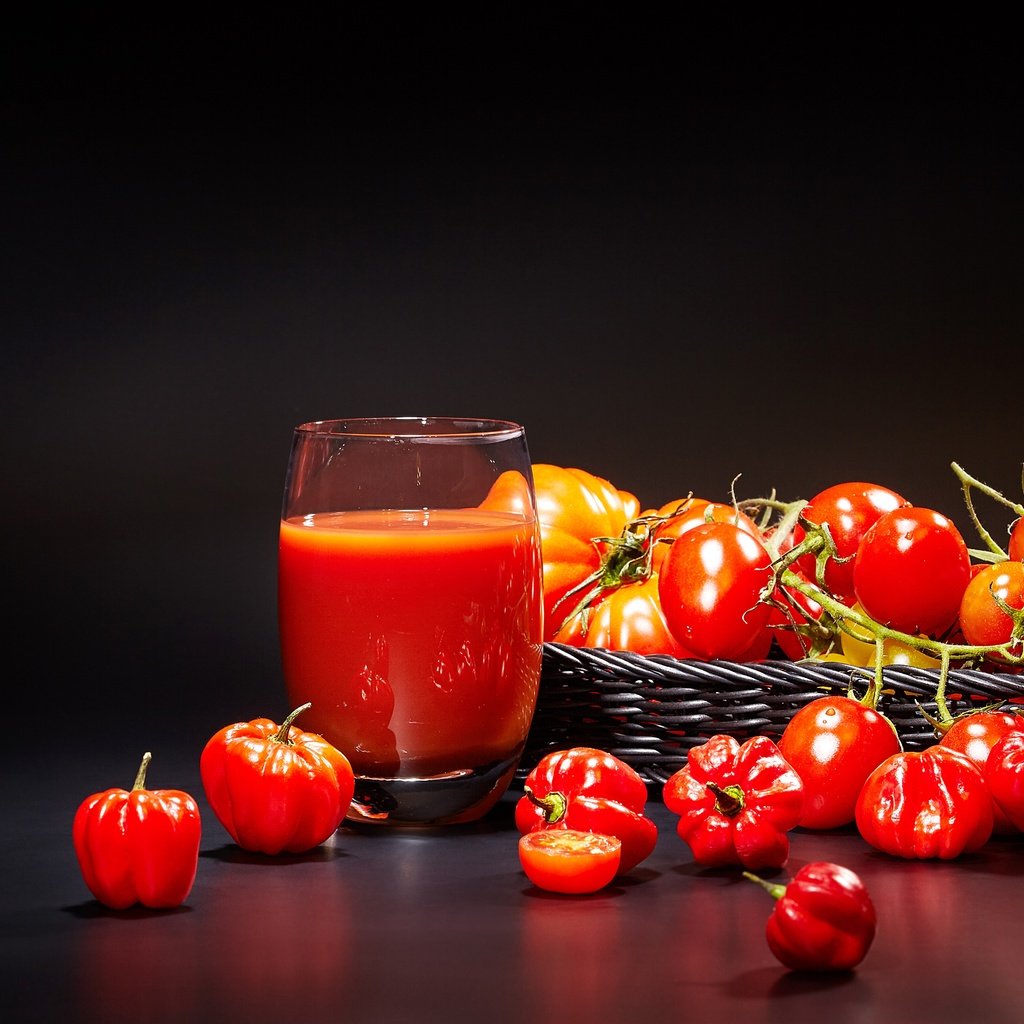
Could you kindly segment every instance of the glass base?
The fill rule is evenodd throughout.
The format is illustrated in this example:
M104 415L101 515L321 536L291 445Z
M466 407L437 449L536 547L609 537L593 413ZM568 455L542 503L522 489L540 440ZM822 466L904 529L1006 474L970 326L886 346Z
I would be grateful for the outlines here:
M431 826L465 823L478 820L499 801L513 778L519 759L519 754L514 758L470 769L463 769L429 777L381 778L356 775L354 797L346 819L352 822L397 826Z

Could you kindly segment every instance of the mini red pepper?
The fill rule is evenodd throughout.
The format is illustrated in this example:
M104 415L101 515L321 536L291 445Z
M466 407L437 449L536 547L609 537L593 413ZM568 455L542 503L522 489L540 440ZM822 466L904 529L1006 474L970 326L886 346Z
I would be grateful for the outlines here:
M1024 831L1024 730L1014 730L1003 735L991 748L984 766L984 775L995 806L1017 830Z
M732 736L719 734L688 752L688 763L666 781L662 798L667 808L680 816L676 831L690 848L696 863L704 867L741 866L750 870L782 867L789 856L789 831L798 824L803 810L804 794L803 781L782 755L777 745L767 736L755 736L741 744Z
M903 752L890 756L869 775L858 798L855 819L860 834L870 845L888 854L908 859L951 859L980 849L993 833L994 817L993 802L982 772L968 756L954 749L935 744L922 751Z
M766 925L766 939L771 952L783 965L797 971L849 971L863 960L874 939L877 926L877 914L869 894L861 879L851 869L829 862L813 862L802 867L788 884L773 884L745 871L744 876L764 887L777 901Z
M112 909L125 909L138 903L150 908L171 908L183 903L191 891L197 871L202 819L196 801L187 793L177 790L147 790L144 785L152 754L145 752L131 791L114 788L91 795L78 807L73 823L73 843L85 883L96 899Z
M348 811L354 792L354 775L348 758L320 735L293 727L294 718L312 705L308 703L292 711L280 726L265 717L224 727L209 739L200 758L200 771L206 795L212 810L237 845L248 851L269 854L305 852L323 843L340 826Z
M524 783L525 794L517 803L515 813L517 827L522 834L544 829L564 829L612 836L621 840L621 854L618 872L623 875L649 856L657 842L657 826L644 812L648 794L646 783L632 767L610 753L595 748L580 746L547 754L529 774Z

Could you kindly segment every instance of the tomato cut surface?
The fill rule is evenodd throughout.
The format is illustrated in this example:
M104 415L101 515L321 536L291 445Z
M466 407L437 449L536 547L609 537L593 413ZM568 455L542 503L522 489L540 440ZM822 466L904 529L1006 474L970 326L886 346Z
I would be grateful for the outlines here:
M616 837L568 829L564 830L544 830L527 833L519 839L519 858L524 871L533 884L548 891L572 894L593 893L610 884L617 872L621 855L621 841Z

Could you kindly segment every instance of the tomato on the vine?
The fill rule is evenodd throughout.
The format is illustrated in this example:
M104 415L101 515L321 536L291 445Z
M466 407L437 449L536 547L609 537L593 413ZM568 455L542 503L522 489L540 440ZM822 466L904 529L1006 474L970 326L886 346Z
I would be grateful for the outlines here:
M769 605L760 602L760 593L769 581L771 558L761 541L731 522L710 522L689 530L673 542L659 577L659 593L666 622L678 641L698 658L740 660L764 632L769 618Z
M857 799L864 781L884 760L903 749L894 726L876 709L873 697L867 694L863 700L841 695L829 695L815 699L798 710L787 724L779 742L780 751L804 782L804 808L799 824L810 829L831 829L854 822Z
M974 575L963 594L959 612L959 625L967 644L974 646L984 646L1006 644L1010 641L1015 620L997 603L997 598L1012 609L1024 610L1024 562L1004 561L986 565ZM1019 641L1011 652L1018 655L1024 647ZM992 654L993 660L1002 660L997 652Z
M520 861L524 871L531 882L538 887L549 891L570 894L594 893L612 882L618 870L621 854L621 841L616 837L577 830L534 830L520 837L518 846Z
M576 602L566 595L601 567L602 547L596 538L618 537L639 509L639 501L628 492L620 490L604 479L583 470L546 464L534 464L533 473L542 550L545 625L544 640L550 640L566 617L572 612Z
M565 621L553 637L554 641L576 647L601 648L618 651L630 651L641 655L664 654L680 659L694 657L679 642L668 628L658 592L658 576L652 575L646 579L624 584L601 595L594 604Z
M895 630L913 635L940 636L956 621L962 598L971 576L970 556L963 538L952 521L937 511L912 505L885 513L863 534L854 561L854 587L856 599L871 618Z
M652 567L654 571L660 571L672 542L690 530L710 522L730 522L759 540L760 532L755 522L746 514L729 504L692 497L667 503L657 510L647 514L666 518L651 530L652 548Z
M834 543L837 557L830 558L825 566L824 581L829 593L842 603L851 604L854 595L853 582L854 565L853 560L863 534L884 514L910 504L902 495L884 486L868 482L855 481L836 484L826 488L811 498L801 514L806 523L826 526ZM815 554L805 554L798 559L800 570L809 580L816 580ZM798 527L793 535L798 541L803 535L803 529Z

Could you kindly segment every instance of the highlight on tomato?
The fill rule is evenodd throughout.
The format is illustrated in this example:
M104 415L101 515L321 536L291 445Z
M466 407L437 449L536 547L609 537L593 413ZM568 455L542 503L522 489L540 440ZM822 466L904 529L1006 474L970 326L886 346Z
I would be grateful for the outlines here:
M967 643L973 646L1004 645L1010 644L1010 654L1017 657L1024 652L1024 562L1004 561L983 566L972 578L964 591L959 610L959 626ZM989 655L990 660L1006 662L997 651Z
M729 522L756 538L760 539L760 532L756 523L747 515L732 505L696 497L688 497L666 503L656 510L644 512L642 516L657 519L651 530L651 563L653 571L660 571L673 541L693 528L712 522Z
M659 577L659 594L666 621L677 640L697 657L704 659L749 660L749 652L765 634L770 612L769 606L760 601L760 595L770 578L771 558L762 542L732 522L709 522L687 531L673 542Z
M956 622L963 596L971 577L971 560L965 541L952 521L937 511L920 507L910 506L885 513L863 534L854 561L854 588L857 601L872 619L895 630L912 635L940 636Z
M869 482L851 481L831 485L812 497L800 514L807 525L826 526L835 548L835 554L826 561L823 576L825 587L837 600L850 605L854 597L853 579L854 571L853 560L863 535L884 514L911 504L901 494L885 486ZM816 559L814 553L801 556L797 563L802 574L811 580L817 580ZM804 528L798 527L794 532L794 539L798 542L804 537Z
M583 894L596 892L610 884L618 871L621 852L621 841L616 837L576 830L539 830L522 835L518 844L520 862L527 877L537 887L548 891L566 894Z

